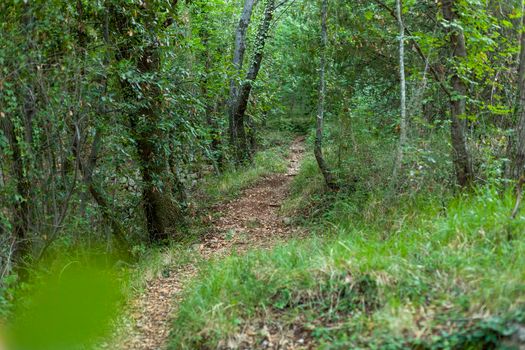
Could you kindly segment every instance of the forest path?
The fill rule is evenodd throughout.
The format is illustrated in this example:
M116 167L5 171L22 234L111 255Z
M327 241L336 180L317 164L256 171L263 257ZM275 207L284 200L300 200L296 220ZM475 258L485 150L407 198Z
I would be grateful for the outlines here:
M284 218L279 215L279 210L288 194L291 181L298 172L304 152L304 138L298 138L292 143L288 159L289 165L286 173L269 175L261 179L254 185L244 190L237 199L213 207L213 211L221 214L212 223L210 232L202 238L196 249L203 259L217 258L235 251L242 253L254 248L269 248L300 233L285 223ZM148 283L145 292L132 302L130 320L118 331L116 348L124 350L154 350L163 349L167 344L172 321L185 284L198 273L197 267L190 264L173 269L167 276L157 277Z

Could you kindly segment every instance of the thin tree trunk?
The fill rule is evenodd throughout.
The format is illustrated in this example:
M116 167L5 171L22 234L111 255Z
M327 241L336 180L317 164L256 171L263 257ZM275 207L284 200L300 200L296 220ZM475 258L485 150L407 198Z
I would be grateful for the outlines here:
M73 154L77 162L80 173L81 171L83 181L89 192L101 210L103 218L110 224L112 231L117 243L122 246L124 245L126 241L124 229L121 224L117 220L103 192L93 181L93 173L98 159L98 155L102 138L101 132L97 128L91 148L89 158L85 164L83 162L80 156L78 148L74 147L73 150Z
M264 53L264 49L266 41L269 35L269 31L275 8L275 0L268 0L266 6L263 20L259 28L257 38L255 44L253 59L249 70L244 81L239 90L233 112L233 126L237 134L235 140L236 162L241 163L251 158L247 140L245 126L245 114L253 84L257 77L260 70Z
M210 159L214 168L218 175L223 167L223 158L221 149L221 134L220 129L214 115L214 108L212 102L215 103L210 95L208 90L209 76L212 70L212 57L209 43L210 37L210 33L207 25L209 16L206 9L201 9L200 12L203 17L203 24L201 24L200 33L201 38L204 48L201 55L201 58L204 63L204 73L201 82L201 93L205 101L205 116L206 122L210 131L211 142L210 145Z
M235 78L240 77L243 64L246 47L246 38L249 25L252 17L253 9L257 2L257 0L245 0L243 11L240 18L235 38L235 45L233 59L233 66L235 70L235 77L230 80L229 118L229 126L230 142L234 145L238 136L234 121L234 116L238 93L238 85Z
M404 151L407 141L407 119L406 96L405 62L404 51L404 34L405 32L402 14L402 0L397 0L396 3L397 17L399 25L399 41L400 39L399 48L400 80L400 137L395 166L393 175L394 181L397 181L402 169L404 155Z
M161 131L157 126L159 119L158 111L161 109L158 100L160 93L159 89L149 83L144 83L142 90L147 92L150 100L147 104L140 108L136 114L132 117L135 128L134 136L137 143L137 149L141 165L142 178L144 183L143 192L143 205L147 222L147 226L151 242L159 242L168 238L167 226L163 216L166 212L165 208L171 200L167 190L158 188L156 184L164 169L162 160L158 159L156 143L162 139ZM160 58L156 48L151 46L145 48L142 56L137 65L139 73L146 74L156 73L160 68ZM138 126L138 119L145 117L147 125Z
M470 156L468 152L465 133L466 125L465 115L466 111L466 99L467 87L456 71L453 71L451 81L453 92L450 100L451 112L451 140L453 148L453 158L457 181L460 186L465 187L469 185L473 180L473 170ZM467 55L464 33L458 28L449 30L450 38L450 45L453 50L453 57L458 61L464 60ZM455 0L443 0L442 5L443 18L450 23L457 19L457 14L454 8Z
M2 114L0 117L0 128L6 138L11 150L11 167L14 178L16 182L16 189L18 197L14 208L13 217L13 229L15 240L13 259L16 265L23 265L23 260L31 252L31 246L29 238L29 207L30 183L24 169L21 149L17 138L15 134L15 129L12 121L9 116Z
M84 163L81 153L81 133L77 123L75 122L73 128L74 136L72 146L72 153L82 177L85 186L101 210L104 220L109 223L112 229L113 235L119 245L123 246L125 242L125 235L123 227L117 220L102 190L93 182L93 174L98 160L98 156L102 140L102 133L99 127L96 128L88 159ZM83 80L85 73L83 67L87 52L87 34L85 33L84 12L83 6L81 1L77 0L77 14L78 18L77 31L78 43L82 65L80 75L79 84ZM104 42L109 47L109 13L105 10L104 21ZM103 82L105 95L107 89L108 79L106 75ZM110 58L106 57L103 62L107 67Z
M523 30L525 26L525 13L522 18L520 45L521 45L520 52L520 57L518 79L518 90L519 94L517 111L518 119L516 130L516 137L511 140L509 147L511 155L510 156L511 161L509 178L517 180L524 174L525 166L525 31Z
M35 79L35 72L33 66L33 58L29 54L27 65L29 69L30 80L28 86L24 87L23 97L23 103L21 107L21 120L23 127L23 135L18 135L15 128L16 116L10 115L0 114L0 129L3 133L9 145L11 152L11 169L13 177L16 183L16 191L17 197L13 212L13 227L14 241L12 258L16 270L22 278L27 277L26 264L26 259L32 254L32 243L30 235L31 217L31 183L28 163L30 160L27 153L23 157L24 142L25 144L26 152L31 152L31 147L33 140L33 119L36 113L36 99L34 91ZM34 20L31 5L27 2L23 8L23 24L24 28L28 34L26 50L31 51L34 47L32 34L34 30Z
M321 55L320 78L319 93L318 108L318 112L316 120L316 134L314 152L318 165L328 187L332 190L336 190L337 188L333 175L328 166L324 158L322 150L324 115L326 88L326 81L325 77L326 65L326 52L328 39L327 32L327 24L328 0L322 0L321 18Z
M426 65L429 59L424 53L417 41L413 38L415 37L405 24L403 27L411 42L414 48L418 55ZM451 94L442 77L440 73L436 70L434 66L430 65L428 67L431 73L435 80L439 85L442 91L449 97L451 97ZM380 0L374 0L378 5L382 7L389 12L397 21L398 19L396 12L382 1Z

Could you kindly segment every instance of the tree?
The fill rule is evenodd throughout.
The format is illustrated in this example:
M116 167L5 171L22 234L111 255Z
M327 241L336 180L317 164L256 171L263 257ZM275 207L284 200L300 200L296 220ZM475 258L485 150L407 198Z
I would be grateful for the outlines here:
M519 66L517 80L518 100L516 109L518 120L516 127L516 135L513 139L512 137L509 145L511 162L510 167L510 179L518 180L524 173L525 169L525 29L525 14L523 14L521 21L520 49L519 62Z
M407 139L407 118L406 95L405 63L404 42L405 38L404 35L405 31L402 14L402 0L396 0L396 12L399 25L399 61L400 83L400 137L393 177L396 182L402 168L403 162L404 148L406 147Z
M213 59L214 49L210 42L212 38L210 27L210 5L206 2L195 2L196 10L195 15L199 29L199 35L203 45L203 49L200 54L203 66L203 72L201 80L201 93L204 100L204 109L205 119L209 129L209 134L211 139L209 157L214 167L216 173L220 173L224 166L223 150L221 148L221 132L215 116L213 115L216 108L216 101L214 101L214 95L210 91L209 87L210 83L210 76L214 70L213 63Z
M269 32L275 9L275 0L267 0L263 19L258 30L257 37L255 42L254 51L250 67L243 82L239 88L232 112L233 118L233 126L234 144L236 159L239 164L251 159L251 156L246 136L245 123L245 113L247 109L251 91L260 70L264 54L264 50L266 42L269 36Z
M36 112L35 71L32 56L28 55L27 59L28 73L28 82L21 95L22 104L18 110L5 113L8 108L0 103L0 129L6 139L10 149L10 162L12 174L15 180L16 195L13 213L13 259L22 275L26 275L24 270L27 265L25 259L31 256L32 246L32 239L30 235L31 215L31 183L29 171L28 150L33 142L33 132L32 123ZM26 31L27 35L23 43L24 48L29 51L34 51L33 39L34 27L34 17L31 4L25 2L21 9L22 28ZM23 128L15 128L18 123Z
M457 67L451 69L451 82L453 93L450 98L451 130L451 139L453 150L453 158L457 181L460 186L464 187L468 185L472 182L474 177L471 159L468 151L465 133L466 125L466 100L467 88L461 77ZM442 14L448 28L450 49L456 65L461 64L467 56L465 37L461 28L456 21L458 17L455 6L456 4L455 0L443 0L442 5Z
M113 214L105 194L98 184L94 180L94 173L97 163L102 142L102 131L100 125L96 125L94 135L90 150L85 160L82 157L80 143L81 145L78 117L79 113L74 113L78 116L72 128L73 135L72 152L76 165L81 173L84 184L92 197L100 208L103 217L110 225L112 229L113 235L119 245L123 247L126 241L125 233L123 227ZM86 55L88 54L87 37L85 26L86 17L84 8L81 0L77 0L76 10L78 19L77 32L78 49L80 52L82 68L86 63ZM99 19L102 24L103 22L102 31L106 50L109 50L109 12L105 10ZM108 78L107 73L102 82L103 90L107 95L108 83ZM80 74L79 81L86 81L84 68ZM108 52L104 59L104 65L107 69L109 65ZM81 95L76 98L80 99ZM103 107L102 110L107 109Z
M232 63L235 71L234 73L237 77L241 76L244 57L246 49L246 38L254 7L258 0L245 0L244 6L235 35L235 45ZM235 78L230 79L229 122L229 126L230 142L233 146L238 138L237 131L234 125L234 116L238 95L238 85Z
M14 246L13 259L17 264L22 264L24 258L26 258L30 252L31 246L29 235L29 195L30 183L29 183L26 172L23 166L23 160L20 145L17 139L14 126L11 117L2 113L0 116L0 127L9 144L11 152L11 162L12 172L16 180L17 198L14 211L14 223L13 227L14 237Z
M326 89L326 55L328 39L327 28L328 0L322 0L321 13L321 43L320 50L321 54L319 90L318 103L318 111L316 119L316 134L314 152L319 168L329 189L333 190L337 189L334 177L324 158L322 148L323 138L324 116Z
M161 70L161 56L158 38L156 33L158 29L170 24L167 22L161 23L157 15L160 10L155 7L153 2L145 2L138 9L131 5L113 9L113 20L115 24L115 30L118 36L115 41L118 45L117 59L122 66L133 62L131 70L120 75L119 79L122 89L122 94L126 103L131 106L129 113L129 120L132 137L135 143L143 182L142 203L150 242L162 242L168 239L173 230L182 220L180 209L172 197L173 184L166 178L168 166L168 161L162 144L165 140L166 135L161 121L162 101L162 94L155 78Z

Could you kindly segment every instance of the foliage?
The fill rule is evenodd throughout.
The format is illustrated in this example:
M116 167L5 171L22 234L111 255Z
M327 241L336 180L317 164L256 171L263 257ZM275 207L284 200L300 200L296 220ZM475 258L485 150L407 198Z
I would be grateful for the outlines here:
M353 1L329 0L326 57L326 99L322 147L330 171L336 179L338 191L328 191L312 155L307 155L282 212L311 231L311 237L266 251L206 263L198 278L188 288L174 326L172 348L215 347L246 326L268 319L305 330L320 348L487 348L501 346L523 321L524 265L523 214L509 220L513 207L520 208L521 184L511 168L520 161L518 132L525 130L523 1L454 0L433 2L403 1L406 44L405 60L408 98L408 137L398 179L391 179L400 138L398 28L394 0ZM24 321L26 308L35 299L42 313L62 312L63 319L84 324L86 333L75 335L88 342L105 330L69 317L72 309L85 314L75 298L61 302L49 296L62 286L57 274L68 264L92 267L93 256L103 257L104 271L87 272L116 278L100 279L99 292L86 289L86 281L71 279L72 293L83 299L85 291L104 300L125 300L148 279L172 265L199 261L188 247L206 230L201 219L215 203L232 198L267 174L286 171L286 147L297 134L305 135L311 153L318 103L319 69L322 55L320 1L298 0L277 1L264 51L257 34L270 1L258 1L248 32L246 57L263 58L258 79L246 81L254 62L247 58L237 68L233 62L234 36L244 1L238 0L51 0L4 0L0 6L0 317L20 316L22 335L42 325ZM231 86L252 87L239 125L246 124L249 149L237 149L247 142L235 142L229 121ZM472 181L464 189L458 175L458 158L473 164ZM257 151L249 165L235 162L236 155ZM123 296L112 295L113 288L123 290ZM442 13L450 3L451 16ZM464 38L465 53L458 51Z

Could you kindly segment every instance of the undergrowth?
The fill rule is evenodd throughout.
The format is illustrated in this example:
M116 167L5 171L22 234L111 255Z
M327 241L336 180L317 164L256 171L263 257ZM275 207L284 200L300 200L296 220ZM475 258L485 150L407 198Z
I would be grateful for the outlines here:
M220 261L211 261L188 290L173 326L171 349L213 348L238 334L248 325L262 322L276 322L285 328L299 327L308 333L312 342L322 349L368 348L385 349L419 348L424 349L482 349L503 347L522 321L525 290L525 238L521 233L525 228L525 216L509 219L514 202L512 193L501 195L494 187L484 186L469 194L456 197L422 195L401 197L390 201L379 199L379 194L370 193L360 202L348 195L332 197L317 220L309 225L313 235L309 240L293 241L270 252L254 251L244 256L232 256ZM305 177L299 174L294 191L309 192L308 186L299 186ZM302 171L307 173L310 166L307 161ZM313 188L309 195L316 196ZM319 204L325 200L320 195Z
M83 335L74 324L84 324L93 315L93 323L84 328L89 344L94 344L99 340L104 339L111 329L110 324L130 323L126 305L145 289L146 283L158 277L169 274L172 269L189 263L198 264L200 259L191 246L209 229L206 223L198 219L204 213L197 213L183 239L172 243L166 247L149 247L143 244L132 245L126 254L121 254L106 245L78 244L74 246L69 242L55 245L41 261L31 267L28 278L24 283L17 283L15 278L12 283L5 283L0 291L0 317L19 327L17 338L29 339L36 329L56 329L57 333L39 334L39 342L53 342L61 337L58 330L67 329L79 333L75 335L76 339ZM200 190L209 196L208 204L224 199L232 198L243 189L257 181L262 176L286 170L286 151L283 144L260 152L255 156L253 164L240 169L225 172L219 176L210 177L202 182ZM57 300L63 287L79 289L71 292L70 300ZM31 305L54 307L53 313L38 314ZM107 283L98 287L92 276L111 276ZM80 280L65 284L61 281L70 274L81 275ZM91 285L110 294L93 299L98 294L85 287ZM95 317L101 308L105 308L104 319ZM24 315L39 317L36 321L26 319ZM53 293L43 294L39 291L50 289ZM106 299L108 303L102 303L100 298Z

